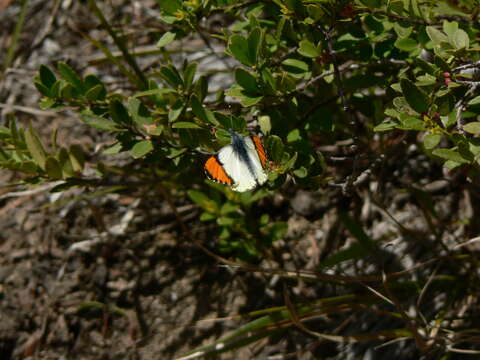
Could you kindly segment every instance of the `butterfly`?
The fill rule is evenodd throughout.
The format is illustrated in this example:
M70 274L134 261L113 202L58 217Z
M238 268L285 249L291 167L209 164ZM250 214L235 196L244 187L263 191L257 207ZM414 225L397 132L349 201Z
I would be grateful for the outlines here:
M231 130L231 143L225 146L207 160L204 166L205 172L210 179L230 186L234 191L243 192L254 189L256 187L263 184L267 181L267 175L265 170L267 162L267 157L260 138L254 135L248 136L243 136Z

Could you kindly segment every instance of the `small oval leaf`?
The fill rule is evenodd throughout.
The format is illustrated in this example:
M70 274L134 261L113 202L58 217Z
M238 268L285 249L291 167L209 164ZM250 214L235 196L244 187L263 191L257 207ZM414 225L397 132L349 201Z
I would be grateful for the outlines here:
M167 45L172 42L175 38L175 34L169 31L165 33L164 33L157 43L156 46L159 48L161 48Z
M299 44L298 53L306 57L313 58L319 57L321 55L321 51L313 43L306 39L303 39Z
M29 128L25 131L25 140L27 148L34 160L37 165L41 168L45 170L45 165L47 156L43 146L38 136L30 124Z
M446 160L452 161L456 163L462 164L463 163L468 163L469 161L463 158L460 153L456 151L451 149L441 148L442 149L437 149L433 150L432 154Z
M407 102L413 110L419 113L426 113L429 108L429 100L427 94L421 90L414 84L410 80L403 78L400 83L401 88L404 96Z
M133 157L137 159L140 158L144 156L153 150L153 145L151 141L149 140L143 140L136 143L131 150L131 153Z
M113 121L93 114L85 113L80 115L80 119L88 125L92 127L100 130L111 131L119 131L122 129Z
M423 141L424 147L427 149L432 149L436 147L439 143L441 139L441 135L439 134L428 134L424 137Z
M56 180L61 179L62 177L62 170L60 165L58 161L53 157L49 156L46 160L45 165L45 170L47 174L51 179Z
M466 132L473 134L480 134L480 122L472 122L464 125L463 128Z

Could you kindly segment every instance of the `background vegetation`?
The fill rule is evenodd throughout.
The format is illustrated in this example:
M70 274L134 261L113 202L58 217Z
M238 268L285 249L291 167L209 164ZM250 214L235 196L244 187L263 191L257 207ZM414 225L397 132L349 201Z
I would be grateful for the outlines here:
M333 358L449 359L480 354L478 244L480 128L479 1L377 0L337 1L278 0L266 1L194 0L49 2L48 14L41 1L25 0L16 4L4 0L0 5L4 25L1 84L0 166L3 170L0 287L1 317L13 319L0 327L0 350L10 358L169 358L192 359L210 355L222 358ZM261 134L270 159L268 184L254 191L241 194L205 179L202 166L207 157L229 142L230 130Z

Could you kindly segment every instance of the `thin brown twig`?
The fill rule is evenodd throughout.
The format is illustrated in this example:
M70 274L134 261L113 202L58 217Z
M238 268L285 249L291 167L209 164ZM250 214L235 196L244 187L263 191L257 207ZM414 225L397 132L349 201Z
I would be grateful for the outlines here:
M54 111L41 110L33 107L29 107L25 106L17 105L2 103L0 103L0 108L3 108L5 112L6 111L13 110L37 116L54 116L58 114L58 112Z
M420 310L420 306L427 291L429 287L433 281L439 268L438 264L432 273L423 287L417 300L416 305L418 313L421 317L425 324L427 326L427 322Z
M358 124L356 118L351 112L351 107L344 91L342 79L342 75L339 69L338 61L333 45L331 33L334 29L333 27L328 30L320 29L323 33L327 43L329 53L332 59L332 63L334 68L335 80L339 96L341 100L344 112L347 117L349 126L352 132L353 146L352 144L351 149L354 153L354 155L351 174L348 176L342 189L343 194L348 196L351 192L353 186L353 182L356 177L358 163L358 138L357 134Z

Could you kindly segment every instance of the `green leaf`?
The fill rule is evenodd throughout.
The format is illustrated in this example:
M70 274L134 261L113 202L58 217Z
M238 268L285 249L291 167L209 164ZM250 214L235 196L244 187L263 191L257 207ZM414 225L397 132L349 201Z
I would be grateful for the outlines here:
M58 132L58 128L56 128L52 131L51 138L51 147L53 152L57 152L57 142Z
M0 139L3 138L7 138L11 137L11 132L9 128L0 125Z
M38 169L37 165L34 163L30 161L25 161L21 163L15 163L18 164L18 168L11 170L17 171L17 170L25 173L33 175L37 175Z
M167 150L169 152L167 156L166 157L170 159L173 159L183 154L189 150L186 148L171 148Z
M123 149L123 147L121 143L120 142L116 142L111 145L107 146L102 152L102 154L108 155L112 155L120 153Z
M408 38L401 38L396 40L394 45L399 49L404 51L409 52L413 51L419 48L418 44L414 39Z
M200 220L201 222L205 222L209 221L216 220L217 216L216 214L207 212L203 212L200 216Z
M149 140L143 140L138 142L132 147L131 152L132 156L136 159L140 158L144 156L153 150L153 145L151 141Z
M85 96L88 100L95 101L101 101L105 100L107 93L105 86L99 78L92 74L90 74L85 77L84 82L86 90Z
M458 49L468 49L469 47L469 39L468 35L464 30L460 29L458 29L455 33L453 39L453 45Z
M412 32L413 28L410 24L410 26L406 26L405 24L400 24L399 22L395 22L394 25L394 30L400 39L401 38L405 38L409 37Z
M48 97L52 97L51 90L46 86L42 83L37 80L35 80L34 83L34 85L40 93L44 96Z
M194 96L192 96L191 101L191 105L193 113L201 120L205 123L210 123L214 125L214 126L218 126L219 122L215 119L213 112L208 109L203 107L199 100Z
M408 116L401 116L400 118L401 124L396 126L398 128L406 130L413 130L422 131L426 129L424 121L421 120L415 117L406 115Z
M156 89L152 89L144 91L137 93L132 97L136 98L146 96L163 96L167 94L173 94L178 92L174 89L168 88L154 88Z
M258 27L257 27L252 30L247 39L248 44L249 56L250 60L252 64L256 64L258 60L262 39L262 30Z
M45 171L45 167L47 155L41 142L38 136L30 124L28 128L25 133L25 142L28 150L37 165Z
M184 85L187 90L190 89L191 85L192 85L195 74L197 70L197 63L195 62L190 62L186 67L183 73Z
M183 111L185 107L185 103L184 103L183 99L178 99L173 105L171 109L168 114L168 116L169 122L173 122L178 119L178 118L181 114Z
M162 66L159 71L159 75L169 84L173 87L177 88L184 85L183 81L180 75L176 69L173 65L169 65L165 66Z
M287 138L287 142L290 143L299 142L303 140L302 135L300 132L301 131L297 128L298 129L294 129L288 133Z
M258 91L258 87L257 82L255 76L251 73L241 68L236 68L235 71L235 79L238 84L239 85L248 92L253 93L259 92Z
M414 60L415 63L423 70L427 73L431 75L435 75L436 69L431 63L424 60L420 57L416 57Z
M279 221L274 223L268 227L268 235L270 239L271 242L277 241L283 239L288 230L288 224L284 222Z
M423 19L423 15L420 6L419 8L418 0L409 0L408 2L409 12L412 17L412 15L415 17Z
M167 13L170 15L174 15L174 13L178 10L182 8L182 1L180 0L157 0L158 5Z
M288 71L295 74L302 74L308 71L309 71L309 67L307 63L303 61L296 59L291 58L284 60L282 63L286 69Z
M437 149L433 150L432 154L446 160L449 160L460 164L464 163L468 163L469 161L465 159L461 156L459 152L451 149L441 148L442 149Z
M429 108L429 99L426 93L420 89L408 79L403 78L400 82L401 88L404 96L407 102L413 110L419 113L427 113Z
M468 102L468 105L475 105L480 104L480 95L478 96L477 96Z
M376 126L375 126L373 130L377 132L386 131L393 129L398 125L398 123L394 121L385 121L387 122L383 122Z
M308 174L308 170L303 166L302 166L299 168L294 170L293 173L297 178L305 178Z
M192 122L177 122L172 125L172 128L189 129L203 129L203 128L196 124Z
M234 225L236 223L237 219L232 217L225 216L221 216L217 218L217 223L219 226L223 226L230 227Z
M319 48L307 39L303 39L299 44L298 53L305 57L314 58L318 57L322 54Z
M59 62L61 63L58 63L58 70L61 76L68 82L73 86L73 88L77 90L78 92L83 94L85 90L84 87L83 81L81 79L77 74L70 66L63 62Z
M452 112L445 116L441 116L440 120L445 128L446 129L447 129L456 124L457 120L456 119L456 111L452 111Z
M448 42L448 38L444 33L432 26L427 26L426 29L426 31L429 37L435 45L439 45L442 42Z
M202 74L198 79L195 84L195 92L197 95L200 102L203 101L208 94L208 81L206 76Z
M424 74L426 75L421 75L417 77L417 80L416 85L419 86L428 86L433 85L437 83L437 79L435 76L428 74Z
M272 135L268 137L267 142L267 147L269 156L274 162L278 163L282 161L284 152L284 145L282 141L279 137L275 135Z
M130 125L132 122L127 110L121 102L117 100L114 100L109 103L109 111L112 119L116 124Z
M47 174L51 179L56 180L61 179L62 177L62 171L61 167L59 163L54 157L48 156L45 163L45 170Z
M246 94L245 94L241 97L240 98L240 102L243 106L248 107L258 104L263 98L263 96L250 96Z
M447 35L450 42L452 42L455 34L458 29L458 23L455 21L449 22L448 20L444 20L443 23L443 32Z
M289 170L294 166L298 157L298 153L296 151L293 156L288 160L284 163L282 164L282 168L284 171L288 171Z
M127 105L128 111L132 118L134 123L138 125L140 128L144 128L146 124L147 125L151 125L154 123L150 112L141 101L136 98L129 98Z
M448 92L441 96L437 93L437 98L435 99L435 103L438 107L437 111L441 116L448 115L453 109L454 111L455 103L455 97L450 93Z
M440 134L428 134L424 137L423 142L423 144L425 148L429 150L435 148L439 143L442 137Z
M219 212L219 208L216 202L202 192L194 190L188 190L188 195L192 201L206 211L212 213L217 213Z
M164 47L170 43L175 39L175 33L168 31L166 32L165 32L159 40L156 45L159 49L160 48Z
M270 116L266 115L263 115L258 117L258 122L261 132L266 135L270 133L272 127L271 122Z
M10 121L9 128L12 140L16 147L21 147L20 142L21 140L18 128L14 117Z
M85 156L83 151L80 145L76 144L74 144L70 146L69 151L69 158L72 165L74 171L76 172L80 172L83 170L85 162Z
M361 0L361 3L367 7L373 10L381 6L381 1L379 0Z
M61 80L57 80L53 85L50 90L50 96L55 98L59 98L60 97L60 93L61 87L63 81Z
M89 113L84 113L80 115L80 119L88 125L92 127L100 130L111 131L121 131L122 129L118 124L111 120Z
M247 39L237 34L233 34L229 39L227 48L234 57L244 65L248 66L252 66L255 62L250 58L248 43Z
M98 84L89 89L85 94L85 97L90 101L99 101L104 99L104 96L105 90L103 85Z
M41 84L45 86L46 88L50 89L56 81L56 77L54 73L46 66L45 65L41 65L39 69L39 78L41 82Z
M480 122L471 122L464 125L463 124L463 129L467 132L473 134L480 134Z
M231 214L231 213L239 211L240 207L236 204L231 202L227 202L223 204L220 210L220 214L223 215Z
M65 148L61 148L58 153L57 155L57 159L60 167L62 171L63 178L66 178L74 176L75 174L72 163L71 164L70 157L68 152Z

